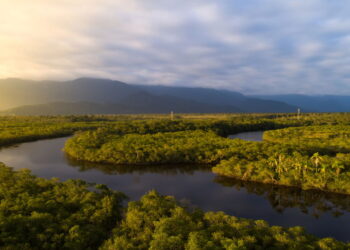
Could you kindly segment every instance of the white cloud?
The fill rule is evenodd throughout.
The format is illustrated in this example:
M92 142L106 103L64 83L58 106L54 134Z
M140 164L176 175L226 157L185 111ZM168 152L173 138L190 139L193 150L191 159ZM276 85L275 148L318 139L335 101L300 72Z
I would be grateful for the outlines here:
M68 79L81 76L104 77L135 83L198 86L224 88L252 93L311 93L350 93L350 83L347 89L350 52L349 46L350 16L350 5L346 2L313 0L307 1L278 0L257 1L232 1L226 0L215 2L208 0L179 1L131 0L49 0L2 0L0 4L1 13L0 18L0 77L17 77L37 79Z

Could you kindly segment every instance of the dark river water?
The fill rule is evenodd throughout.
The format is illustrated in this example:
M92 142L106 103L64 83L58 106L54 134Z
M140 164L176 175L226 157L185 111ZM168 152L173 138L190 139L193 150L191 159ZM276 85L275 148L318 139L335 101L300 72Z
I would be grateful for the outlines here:
M28 168L37 176L46 178L57 177L62 180L78 178L90 182L106 184L111 188L125 193L132 200L140 198L143 194L150 190L155 189L162 194L173 195L178 199L205 210L222 211L235 216L256 219L264 219L272 225L291 226L304 226L307 231L320 237L332 237L345 241L350 241L350 196L340 195L310 191L303 191L293 188L286 188L239 181L217 176L211 172L209 168L189 166L170 166L126 167L120 166L116 168L106 165L88 164L74 161L66 157L62 149L67 138L59 138L21 144L17 146L1 149L0 154L0 161L15 169ZM234 135L230 137L258 141L262 139L262 132L249 132Z

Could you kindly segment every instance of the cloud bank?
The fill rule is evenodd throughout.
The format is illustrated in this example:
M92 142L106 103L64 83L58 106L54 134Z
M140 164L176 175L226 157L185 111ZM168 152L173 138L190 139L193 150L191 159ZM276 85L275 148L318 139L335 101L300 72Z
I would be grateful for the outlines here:
M84 76L109 78L139 84L158 84L172 86L195 86L210 87L234 90L249 94L297 93L314 94L350 94L350 3L342 0L337 1L253 0L223 0L219 1L203 0L180 0L176 1L164 0L49 0L2 0L0 4L2 12L0 16L0 78L15 77L34 79L70 79Z

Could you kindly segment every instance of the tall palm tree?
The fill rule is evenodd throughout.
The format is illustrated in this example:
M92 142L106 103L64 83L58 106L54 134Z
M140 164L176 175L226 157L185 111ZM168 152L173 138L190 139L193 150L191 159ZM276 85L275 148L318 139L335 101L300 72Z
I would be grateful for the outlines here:
M322 156L320 156L318 152L316 153L314 153L311 158L312 161L316 167L316 172L318 172L318 167L322 160L323 159Z

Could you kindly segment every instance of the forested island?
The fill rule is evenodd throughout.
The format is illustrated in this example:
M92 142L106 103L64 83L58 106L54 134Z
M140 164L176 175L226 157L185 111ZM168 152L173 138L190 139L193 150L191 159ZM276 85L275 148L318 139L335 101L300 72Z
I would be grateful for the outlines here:
M347 118L341 121L336 125L314 125L321 123L322 119L314 120L310 117L302 121L290 119L251 119L251 124L242 118L238 122L234 120L190 121L173 121L168 124L164 121L140 122L130 122L130 126L126 127L114 125L78 134L67 141L64 151L74 158L85 161L118 164L137 164L141 165L154 164L180 164L208 164L213 165L213 172L221 175L244 180L298 187L305 189L313 189L350 194L350 153L348 143L350 132L350 126L344 124ZM265 132L264 142L249 142L241 140L233 140L226 138L227 134L249 130L264 130L267 129L277 129ZM299 126L294 128L279 129L279 127Z
M291 114L209 115L177 115L171 119L166 115L72 116L12 117L0 117L0 147L28 141L73 135L66 143L64 150L71 158L89 163L107 163L109 170L124 168L146 168L150 165L170 166L174 164L184 164L195 169L199 165L209 166L218 176L218 181L233 185L222 178L231 179L237 183L246 181L251 186L269 184L294 187L298 189L332 192L350 195L350 155L348 143L350 132L350 114L305 114L301 117ZM33 176L28 170L15 171L2 164L0 168L0 247L6 249L232 249L349 249L350 245L330 238L321 239L309 234L301 227L287 228L269 225L264 221L239 218L219 212L207 212L186 205L169 196L163 196L154 191L145 194L140 200L127 203L123 190L112 190L103 185L89 183L79 180L60 181L56 179L49 180ZM246 131L259 131L265 130L263 142L250 142L237 139L227 139L228 135Z

